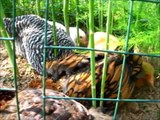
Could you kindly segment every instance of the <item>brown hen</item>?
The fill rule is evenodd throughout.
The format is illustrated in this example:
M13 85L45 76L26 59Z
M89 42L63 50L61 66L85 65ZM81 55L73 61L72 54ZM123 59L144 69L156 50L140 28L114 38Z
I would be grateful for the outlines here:
M154 71L155 71L153 66L148 62L144 61L142 64L142 68L141 72L137 75L136 76L135 80L136 84L136 87L139 88L143 87L144 86L154 87L155 78L154 77Z
M61 80L66 82L62 82L63 90L63 92L67 94L68 96L81 97L91 97L91 76L90 71L89 69L79 73L78 73L75 75L73 75L68 78L62 78ZM132 81L135 76L141 71L141 66L142 60L140 56L134 56L130 57L130 55L127 59L124 69L124 73L122 81L121 96L119 97L123 99L126 98L130 98L134 89L135 83L136 82ZM109 60L109 62L107 76L105 84L104 98L113 98L113 99L117 98L118 88L121 74L122 68L122 60L121 58L117 58L113 60ZM97 97L100 97L100 90L101 86L102 74L103 63L101 61L101 63L96 65L95 75L96 83L96 89ZM104 107L107 109L113 109L114 107L114 102L107 101L105 102L104 103Z
M47 85L54 89L59 91L63 91L66 94L71 97L91 97L91 82L90 65L89 58L79 55L73 54L68 58L70 59L66 58L60 59L58 62L54 61L54 65L52 66L51 64L50 69L50 71L55 74L51 74L53 79L56 72L56 76L60 76L58 80L59 81L54 81L52 85L51 87L51 80L47 80ZM118 88L121 72L123 59L122 55L113 54L108 57L108 69L107 76L105 84L105 88L104 97L107 98L117 98ZM132 93L134 89L135 83L134 79L137 74L141 72L141 69L142 59L140 56L136 55L128 55L126 59L126 61L124 69L124 73L122 81L121 98L130 98ZM99 57L96 61L95 79L96 81L97 97L100 97L99 92L100 94L100 88L102 77L103 59ZM104 106L108 109L113 109L114 107L114 102L106 101L105 100ZM70 74L62 74L61 75L62 71L68 72L68 69ZM57 87L56 88L53 84L55 84L55 82ZM39 87L41 87L41 83L39 83ZM90 106L87 101L83 103L87 103ZM74 69L72 68L77 68L78 65L78 69ZM77 59L80 57L81 59ZM74 73L70 72L73 71Z
M15 96L15 92L13 91L4 90L0 90L0 111L4 110L10 102Z

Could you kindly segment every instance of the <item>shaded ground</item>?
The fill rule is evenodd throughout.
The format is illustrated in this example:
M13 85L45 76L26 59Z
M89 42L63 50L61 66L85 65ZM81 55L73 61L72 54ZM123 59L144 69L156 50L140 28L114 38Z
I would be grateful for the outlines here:
M154 103L156 102L148 103L139 103L133 102L135 103L129 103L120 111L122 111L117 117L122 120L160 120L160 102ZM2 84L8 87L13 87L14 85L13 81L13 77L11 69L12 67L9 63L9 58L8 60L7 52L1 44L0 49L0 84ZM34 71L32 70L31 69L28 64L27 64L25 59L18 57L17 56L17 61L19 70L20 72L20 76L18 80L18 87L20 91L26 89L28 86L29 81L33 80L34 79L40 79L36 77L40 77L34 75ZM160 72L156 71L155 78L155 88L142 88L134 92L133 98L137 98L154 99L160 99ZM152 60L152 64L158 69L159 66L156 65L160 64L160 59L156 59Z

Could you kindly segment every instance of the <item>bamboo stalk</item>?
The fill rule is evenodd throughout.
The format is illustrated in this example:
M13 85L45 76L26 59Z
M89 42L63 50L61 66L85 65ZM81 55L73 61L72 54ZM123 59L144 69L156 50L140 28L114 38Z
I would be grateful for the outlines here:
M141 14L144 9L143 9L145 4L142 2L141 3L140 1L139 6L136 18L135 24L136 32L138 30L138 26L139 20Z
M102 1L103 0L99 0L99 5L98 3L99 7L99 25L100 31L103 31L103 9L102 4L103 6Z
M94 15L93 17L94 9L94 0L89 0L89 42L90 48L94 48ZM91 69L91 83L92 87L91 85L92 98L96 98L96 89L95 74L95 51L90 51L91 59L91 67L90 65ZM96 101L92 101L92 106L95 107L96 107Z
M52 29L54 37L53 44L54 45L56 46L57 45L56 32L56 28L55 21L56 23L55 14L55 5L54 7L55 2L56 1L52 0L52 17L53 25ZM54 55L57 56L57 49L54 49Z
M10 42L11 41L5 40L4 41L5 47L7 50L11 65L12 65L12 70L14 73L14 66L15 68L14 63L14 59L12 46ZM2 30L1 33L3 37L9 38L9 35L7 33L3 24L3 22L0 22L0 29ZM1 1L1 0L0 1L0 12L1 10L0 15L0 21L3 21L3 18L5 18L5 13L4 15L3 7ZM16 65L17 76L19 76L19 73L18 68Z
M12 48L10 41L6 40L4 40L5 47L7 50L12 66L13 75L14 81L14 86L16 94L15 96L17 105L16 107L17 109L17 116L19 120L20 118L19 106L18 102L19 104L18 99L18 89L17 80L17 76L19 76L19 73L16 62L15 52L12 51L15 50L15 25L13 24L12 28L12 34L14 38L14 41L12 41L13 49ZM0 29L2 30L1 33L4 38L7 37L5 38L9 38L9 35L7 33L3 24L3 22L0 22ZM3 7L1 1L1 0L0 1L0 21L3 21L3 19L5 16L3 9ZM15 8L16 4L15 6L16 1L14 0L12 1L13 7L13 22L14 24L15 20Z
M80 40L79 39L79 0L76 0L76 22L77 34L77 38L76 42L79 47Z
M86 28L88 32L89 30L89 18L88 20L89 16L88 15L86 21L85 19L86 23L85 21L86 24ZM88 1L86 0L84 4L88 4ZM88 10L87 12L89 12ZM89 32L88 33L89 35Z
M111 0L109 0L108 3L108 13L107 17L106 30L106 50L108 50L109 46L109 36L111 24L111 13L112 5ZM108 56L107 58L108 54L106 51L104 59L103 71L102 76L101 87L101 91L100 98L104 98L104 93L105 83L107 76L107 72L108 60ZM103 107L103 101L100 101L100 107Z
M36 0L36 14L40 16L40 0Z
M157 41L160 40L160 24L158 24L157 29ZM159 20L160 18L160 3L156 5L157 9L157 14ZM157 47L159 48L158 44ZM159 42L158 43L159 45ZM159 50L159 52L160 52L160 51Z
M69 4L69 0L63 0L63 7L64 17L64 21L66 29L67 34L69 35L70 34L69 31L69 23L68 10Z

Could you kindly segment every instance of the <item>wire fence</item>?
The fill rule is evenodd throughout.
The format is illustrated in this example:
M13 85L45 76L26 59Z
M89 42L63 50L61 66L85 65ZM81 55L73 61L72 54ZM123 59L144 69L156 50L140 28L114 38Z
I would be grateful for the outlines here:
M82 98L72 97L68 98L64 97L46 96L45 94L45 90L46 82L45 84L46 76L46 54L44 54L43 59L43 75L42 79L43 85L42 91L43 103L43 119L45 120L46 113L45 110L45 104L46 106L45 100L51 98L58 99L62 99L71 100L69 99L81 100L100 101L109 101L116 102L116 105L114 111L113 119L116 119L117 112L118 110L118 106L119 102L160 102L160 99L153 99L155 100L149 99L121 99L120 96L121 89L122 83L123 73L126 59L126 55L130 54L143 56L154 57L158 57L159 59L160 55L159 54L155 54L139 53L131 53L127 52L128 46L129 37L130 33L131 26L132 16L134 10L133 9L134 2L150 2L154 4L155 3L160 3L160 0L130 0L129 13L128 24L125 42L125 49L124 51L120 51L102 50L92 48L78 47L69 47L51 46L47 46L47 24L49 4L49 0L46 0L45 13L45 20L46 18L45 26L45 30L44 49L44 53L46 53L46 49L55 49L53 48L60 49L73 49L82 50L93 51L98 51L106 53L111 53L124 54L123 62L122 67L122 71L119 84L117 97L116 99L104 98ZM16 61L15 52L13 53L14 63L14 69L13 73L14 79L14 88L0 88L0 90L9 90L14 91L16 92L17 110L18 119L20 120L20 114L18 100L18 89L16 71ZM12 41L13 45L13 51L15 51L15 33L14 24L12 27L13 30L12 37L8 38L4 37L0 37L0 40ZM12 0L13 8L13 15L12 19L14 23L15 20L16 12L16 0ZM91 0L88 2L95 3L93 2L95 1ZM91 21L95 18L91 17ZM94 55L93 58L91 59L94 59Z

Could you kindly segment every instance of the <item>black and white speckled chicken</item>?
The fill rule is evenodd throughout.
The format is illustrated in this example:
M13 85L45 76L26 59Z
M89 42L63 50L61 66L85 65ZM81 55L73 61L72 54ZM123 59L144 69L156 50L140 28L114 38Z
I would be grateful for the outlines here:
M38 73L42 74L42 70L43 54L44 43L45 33L44 26L45 28L45 20L42 18L38 16L34 15L24 15L20 16L17 16L15 19L15 36L16 54L20 55L26 58L28 62ZM71 39L62 29L56 29L56 32L57 46L75 46L74 42ZM62 49L58 49L58 55L55 57L53 50L54 49L47 49L46 51L47 60L51 60L62 57L62 56L71 52L71 50ZM53 45L53 39L54 39L51 25L47 23L47 45L49 46ZM11 27L13 22L12 22L10 18L4 18L4 23L7 31L11 36Z
M74 100L70 100L60 99L48 98L50 99L46 99L46 104L45 108L46 112L46 120L89 120L94 119L94 118L83 105L79 103ZM39 120L43 119L42 110L42 90L40 89L27 89L29 90L24 90L19 93L18 92L19 101L20 115L21 119L26 120ZM10 103L9 102L5 109L1 110L0 117L1 120L17 120L17 113L16 104L16 100L13 95L12 100ZM46 94L47 96L62 97L69 97L60 92L55 91L50 89L46 89ZM1 95L5 94L6 91L0 91ZM11 94L13 94L13 91L8 91L8 95Z

